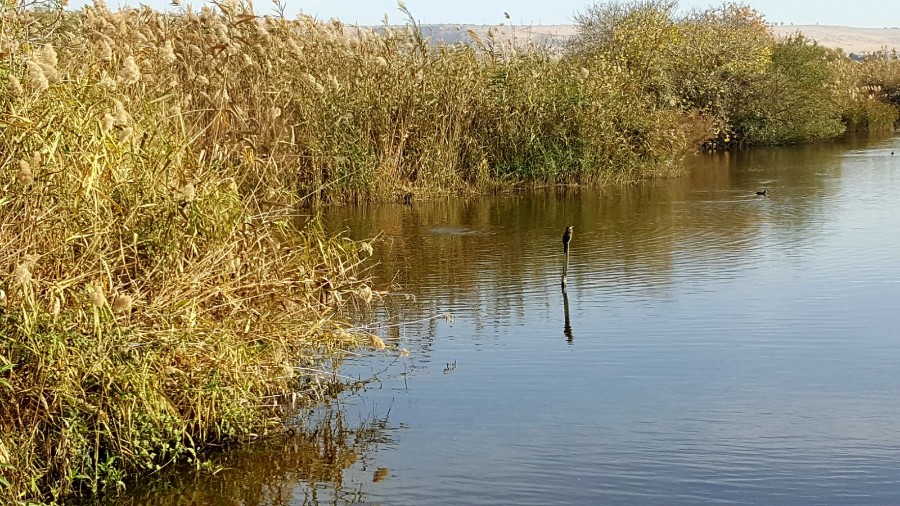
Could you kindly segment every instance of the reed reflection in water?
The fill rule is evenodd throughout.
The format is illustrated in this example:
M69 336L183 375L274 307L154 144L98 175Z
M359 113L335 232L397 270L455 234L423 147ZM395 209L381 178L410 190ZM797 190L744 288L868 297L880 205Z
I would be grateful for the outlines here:
M140 486L124 497L111 497L105 504L144 506L230 505L239 504L244 506L287 505L353 504L364 502L366 487L390 477L391 472L388 468L375 466L371 454L376 446L390 446L393 442L388 432L388 414L377 415L370 411L364 418L349 420L339 403L299 415L296 430L291 433L255 443L240 445L213 456L210 465L201 470L183 469L170 471Z

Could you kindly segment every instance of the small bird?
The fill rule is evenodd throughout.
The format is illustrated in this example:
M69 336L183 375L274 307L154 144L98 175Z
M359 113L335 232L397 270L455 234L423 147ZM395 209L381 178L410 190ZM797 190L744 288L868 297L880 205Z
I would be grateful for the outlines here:
M562 237L563 248L564 254L568 254L569 246L572 237L574 226L567 226L565 231Z
M767 196L767 191L769 190L764 190L762 191L756 191L756 195L759 196Z
M408 206L412 206L413 197L413 193L411 192L407 192L403 197L403 203Z

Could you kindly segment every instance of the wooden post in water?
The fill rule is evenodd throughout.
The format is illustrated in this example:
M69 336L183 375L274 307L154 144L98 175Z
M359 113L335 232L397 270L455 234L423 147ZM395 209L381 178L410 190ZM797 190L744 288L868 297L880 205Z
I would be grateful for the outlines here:
M567 276L569 256L569 244L571 240L573 232L574 226L567 226L565 231L562 237L563 248L564 254L564 260L562 278L562 286L565 287L567 283Z

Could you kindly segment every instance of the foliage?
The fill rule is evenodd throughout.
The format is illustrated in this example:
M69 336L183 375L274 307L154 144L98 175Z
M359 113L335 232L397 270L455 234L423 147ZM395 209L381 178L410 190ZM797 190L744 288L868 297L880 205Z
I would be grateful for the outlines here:
M898 109L900 109L900 58L896 50L891 51L883 50L866 56L862 63L844 58L836 60L834 68L838 78L838 85L836 89L836 98L842 107L842 120L852 131L876 128L890 128L898 118Z
M680 18L675 16L673 3L665 0L634 0L590 5L575 18L580 31L571 43L569 57L590 66L599 61L616 75L611 80L623 77L622 89L630 90L628 100L636 100L652 111L666 110L681 113L681 133L688 142L699 142L709 149L746 145L796 143L834 138L848 129L879 128L890 125L897 118L897 104L891 102L896 87L891 87L884 69L889 58L871 59L859 69L851 68L856 64L844 56L821 47L799 34L783 40L776 40L760 14L744 5L731 3L692 12Z
M779 144L830 139L842 134L846 127L840 122L841 112L830 88L835 81L828 61L831 56L828 50L810 42L800 34L779 42L773 51L771 64L765 73L751 83L751 93L743 103L739 104L735 113L734 128L740 140L748 144Z
M673 18L677 2L670 0L635 0L630 2L595 3L586 7L585 12L576 14L575 19L579 32L571 44L576 53L602 53L608 63L619 71L626 73L642 94L650 94L663 104L673 96L673 65L676 61L681 35Z
M682 107L693 109L713 119L717 125L719 133L726 130L734 109L746 99L747 84L765 72L771 60L774 41L769 29L759 14L746 6L726 2L720 6L690 13L678 23L683 42L678 49L675 70L677 77L677 95Z

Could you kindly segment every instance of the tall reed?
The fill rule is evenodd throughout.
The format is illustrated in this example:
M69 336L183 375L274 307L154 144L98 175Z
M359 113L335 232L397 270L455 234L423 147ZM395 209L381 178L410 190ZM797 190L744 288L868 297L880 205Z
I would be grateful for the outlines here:
M373 246L326 233L315 216L300 215L300 181L262 148L276 150L277 103L289 107L290 99L269 95L270 89L248 92L241 99L260 102L253 113L269 115L236 128L237 105L227 99L228 88L192 70L212 54L172 53L192 46L172 32L172 25L200 23L200 16L169 17L144 10L116 15L98 7L53 20L44 12L7 9L2 19L3 49L0 140L0 408L0 504L67 500L75 495L115 491L129 479L176 462L198 462L202 449L278 430L285 398L300 404L316 402L322 379L306 370L363 341L343 330L347 302L365 304L373 295L361 266ZM244 127L247 142L232 138Z

